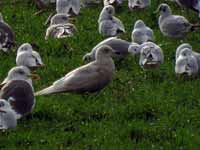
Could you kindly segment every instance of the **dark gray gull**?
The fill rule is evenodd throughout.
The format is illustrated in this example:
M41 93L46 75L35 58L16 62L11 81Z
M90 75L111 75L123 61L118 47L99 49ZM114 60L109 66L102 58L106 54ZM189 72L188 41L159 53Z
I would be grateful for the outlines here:
M17 126L17 119L14 111L11 106L9 102L3 99L0 99L0 130L5 130L9 129L14 128Z
M169 6L168 5L163 3L164 4L160 4L157 10L159 12L160 12L159 22L159 26L160 30L164 36L166 36L172 38L181 38L179 39L185 38L186 34L193 31L198 28L200 28L200 25L195 25L189 22L185 17L178 15L172 15L172 12Z
M112 81L114 76L115 66L113 61L111 57L113 55L113 51L112 48L106 45L102 45L104 46L99 47L96 54L96 60L83 66L79 67L76 69L70 72L60 79L56 81L50 86L40 91L35 93L35 96L52 94L57 93L69 92L78 93L91 93L100 91L102 89Z
M1 84L0 98L3 99L7 100L9 102L13 109L16 113L17 119L18 119L27 114L31 112L34 106L35 102L34 93L33 95L34 90L33 89L31 76L32 77L35 79L37 78L38 80L38 76L31 74L30 70L27 67L23 66L19 66L12 68L8 73L8 75Z
M65 14L61 13L59 14L55 14L51 19L50 25L47 30L46 33L45 39L47 40L49 37L58 38L58 39L60 38L64 38L73 36L77 30L77 29L74 24L70 23L69 20L68 16Z
M7 50L12 48L14 46L15 40L15 35L11 28L3 19L3 17L1 13L0 14L0 50L4 50L2 51L7 52Z
M17 66L25 66L29 68L30 69L34 69L44 67L44 65L42 61L41 57L39 53L33 50L32 46L28 43L25 43L23 44L18 48L17 53L16 62Z
M95 60L95 57L97 49L103 45L107 45L111 47L112 48L114 52L114 56L112 57L120 59L125 58L128 54L128 49L131 43L129 42L116 37L111 37L109 38L108 38L104 40L95 46L90 53L87 53L87 54L83 56L83 60L86 61L91 61Z

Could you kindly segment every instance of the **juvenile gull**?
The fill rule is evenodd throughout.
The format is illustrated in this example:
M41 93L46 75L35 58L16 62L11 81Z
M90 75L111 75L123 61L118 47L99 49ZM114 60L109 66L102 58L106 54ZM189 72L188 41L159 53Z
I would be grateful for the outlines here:
M176 58L175 73L178 75L183 75L188 77L193 76L195 76L199 74L200 70L200 53L198 53L192 50L192 46L190 44L186 43L184 43L179 46L176 51Z
M105 5L101 12L98 20L99 28L99 33L103 35L108 37L109 36L115 36L120 33L124 33L125 31L125 29L123 24L119 19L114 16L115 12L115 10L113 6L111 5L107 5L106 7Z
M149 6L151 4L151 0L128 0L128 6L130 10L138 9L142 9Z
M35 99L33 93L32 79L30 78L33 77L34 79L38 78L38 76L31 74L30 70L27 67L23 66L19 66L12 68L8 73L8 75L1 84L0 86L2 87L0 93L0 98L3 99L7 100L11 105L13 109L16 112L17 120L26 114L31 112L35 103Z
M152 42L146 42L142 44L138 47L137 45L133 45L133 49L129 48L129 52L133 54L133 55L140 54L140 56L139 63L142 68L146 69L150 69L159 68L160 66L164 61L164 56L162 50L159 46Z
M135 23L134 28L132 32L132 42L136 43L141 44L145 42L152 41L154 40L154 34L152 29L146 26L144 22L141 20L137 20Z
M57 14L52 17L51 20L50 26L48 28L46 32L45 40L46 38L46 40L50 37L56 38L60 39L58 38L64 38L73 36L74 34L77 30L74 24L70 23L69 24L69 19L67 15L62 13L58 14Z
M95 56L96 56L96 60L86 65L80 67L70 72L60 79L54 82L51 86L44 89L40 91L35 93L35 96L42 95L43 95L66 92L81 93L91 93L99 91L109 84L113 79L115 68L114 62L113 61L111 57L113 54L112 48L108 46L104 45L100 47L99 47Z
M78 15L80 11L80 0L57 0L56 5L56 9L57 13L64 13L68 15Z
M185 17L177 15L172 15L172 12L170 8L167 4L160 4L157 10L158 11L160 12L159 22L159 26L160 30L163 34L165 36L173 38L184 38L187 34L187 33L191 32L200 27L199 25L195 25L190 23Z
M17 120L14 110L12 109L10 103L3 99L0 99L0 130L4 130L12 128L15 128L17 125Z
M128 49L130 45L130 42L126 41L116 37L112 37L108 38L104 40L95 46L89 54L88 52L85 56L84 54L83 60L86 61L91 61L95 60L95 56L97 49L103 45L107 45L111 47L112 48L114 52L114 56L113 57L120 59L121 59L127 56L128 54Z
M4 50L2 51L7 52L7 50L12 48L14 46L15 40L15 35L11 28L3 19L3 17L1 13L0 14L0 50Z
M23 44L18 48L17 53L16 62L17 66L25 66L29 68L29 69L33 69L43 67L44 65L41 58L39 53L33 50L32 46L28 43L25 43Z

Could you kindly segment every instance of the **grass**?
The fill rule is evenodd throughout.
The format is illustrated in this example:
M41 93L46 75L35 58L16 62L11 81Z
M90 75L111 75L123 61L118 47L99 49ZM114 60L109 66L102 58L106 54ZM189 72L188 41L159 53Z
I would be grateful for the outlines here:
M16 129L0 133L0 150L31 149L54 149L93 150L97 149L108 150L151 150L166 149L193 150L199 149L200 145L200 94L199 90L200 84L200 79L185 81L176 79L174 72L175 49L182 41L172 40L162 36L158 28L157 21L158 16L153 14L161 0L152 0L151 7L141 11L129 12L127 8L127 2L120 8L116 9L116 15L124 22L127 33L120 37L129 41L134 22L138 19L143 19L147 25L151 27L154 31L156 36L156 43L162 47L165 55L165 61L159 70L151 71L143 71L138 64L138 58L133 58L131 55L121 62L115 62L117 68L114 81L99 93L88 95L78 95L70 93L37 97L37 102L32 115L27 116L18 121L18 125ZM35 6L29 0L25 2L20 0L15 4L10 4L11 0L6 0L1 7L1 11L5 19L12 27L16 34L17 45L27 42L38 45L37 51L40 53L47 67L38 71L42 79L34 82L34 87L36 91L49 85L55 80L63 76L68 72L77 67L83 65L82 57L85 53L90 51L97 43L104 39L98 32L97 20L102 7L85 8L81 9L81 14L75 18L74 24L78 27L78 33L74 37L62 40L57 40L51 39L47 41L44 40L45 32L46 28L43 24L52 10L50 9L38 17L33 15L37 10ZM1 81L6 77L7 73L15 64L15 58L16 52L11 52L7 55L2 52L0 54L0 79ZM199 22L197 15L191 11L182 11L178 6L169 1L174 13L186 16L191 22L195 23ZM183 40L182 42L188 42L193 45L194 49L198 51L200 40L200 32L196 31Z

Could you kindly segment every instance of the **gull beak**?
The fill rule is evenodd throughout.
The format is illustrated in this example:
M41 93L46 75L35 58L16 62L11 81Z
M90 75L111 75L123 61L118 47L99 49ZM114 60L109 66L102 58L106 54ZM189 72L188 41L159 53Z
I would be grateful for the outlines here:
M6 113L6 111L5 111L1 109L0 108L0 113Z
M40 80L40 76L38 74L34 73L32 73L29 77L33 79L34 80Z
M160 6L156 9L157 10L153 12L153 14L157 14L160 10L161 6Z

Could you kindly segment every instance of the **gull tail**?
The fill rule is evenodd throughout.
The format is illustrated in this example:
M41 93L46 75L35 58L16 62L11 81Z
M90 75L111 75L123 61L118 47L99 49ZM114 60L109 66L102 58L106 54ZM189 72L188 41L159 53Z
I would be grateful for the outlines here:
M63 92L64 90L60 88L56 88L55 86L51 86L49 87L48 87L40 91L34 93L34 96L38 96L45 95L53 94Z

